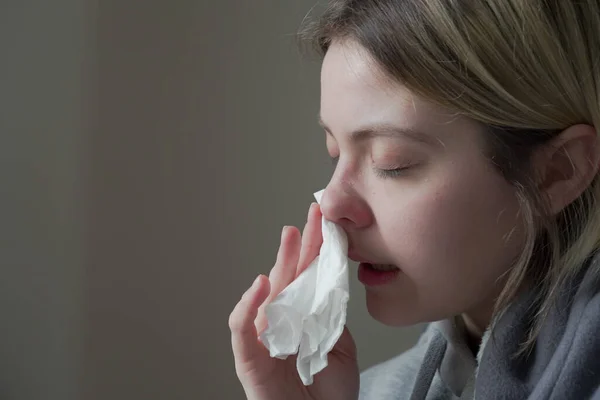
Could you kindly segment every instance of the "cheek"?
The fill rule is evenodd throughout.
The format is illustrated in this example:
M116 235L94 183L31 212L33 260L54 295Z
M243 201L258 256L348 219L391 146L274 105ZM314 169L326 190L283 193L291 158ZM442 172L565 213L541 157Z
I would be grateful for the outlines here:
M505 238L515 225L515 198L509 186L501 178L484 174L477 176L471 174L470 179L452 179L448 176L428 183L405 200L393 219L387 221L388 232L384 233L384 237L397 239L389 241L388 247L396 257L399 265L416 280L434 283L449 280L465 279L463 274L474 272L473 278L484 279L483 275L489 272L490 276L495 274L494 268L484 269L480 266L501 261L505 255L498 254L505 250Z

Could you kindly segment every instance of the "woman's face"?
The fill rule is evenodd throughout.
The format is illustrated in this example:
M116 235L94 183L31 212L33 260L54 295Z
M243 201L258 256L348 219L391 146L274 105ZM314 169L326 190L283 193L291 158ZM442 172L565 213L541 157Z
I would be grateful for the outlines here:
M462 313L487 313L502 288L502 277L522 248L522 229L517 229L519 204L513 187L501 177L484 154L482 128L472 120L457 116L412 95L406 89L385 79L359 46L351 43L334 43L326 54L322 68L321 85L321 119L326 131L326 141L329 154L338 161L321 202L324 217L342 226L348 234L350 257L356 261L394 265L400 270L394 274L383 274L368 270L362 275L366 284L368 310L373 317L388 325L403 326L420 322L438 320Z

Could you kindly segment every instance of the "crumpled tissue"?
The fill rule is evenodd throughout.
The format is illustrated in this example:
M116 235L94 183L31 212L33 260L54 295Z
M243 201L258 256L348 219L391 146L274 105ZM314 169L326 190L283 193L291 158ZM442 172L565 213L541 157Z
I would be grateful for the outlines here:
M319 256L288 286L269 304L264 308L269 326L260 336L260 340L270 352L271 357L285 359L290 355L297 354L297 370L304 385L313 384L313 376L324 369L328 365L327 356L342 334L346 320L347 305L349 298L348 261L348 241L344 230L334 223L323 218L322 223L323 242L321 246ZM318 204L320 202L324 189L314 194Z

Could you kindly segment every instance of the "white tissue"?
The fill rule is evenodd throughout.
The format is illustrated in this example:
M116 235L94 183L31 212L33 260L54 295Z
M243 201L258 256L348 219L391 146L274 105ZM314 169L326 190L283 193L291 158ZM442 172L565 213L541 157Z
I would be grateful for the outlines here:
M348 249L347 235L339 226L323 218L322 223L323 242L318 256L305 271L278 295L265 309L269 327L260 335L260 339L270 352L271 357L285 359L290 355L297 353L297 370L304 385L312 384L314 375L327 367L327 356L341 335L345 325L347 305L349 298L348 263L347 253ZM319 204L323 190L313 194Z

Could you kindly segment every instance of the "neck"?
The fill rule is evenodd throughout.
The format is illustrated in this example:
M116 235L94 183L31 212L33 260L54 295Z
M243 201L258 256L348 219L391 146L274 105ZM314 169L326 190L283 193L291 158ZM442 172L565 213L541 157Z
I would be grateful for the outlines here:
M475 356L477 355L480 347L482 336L490 324L492 319L495 302L495 298L493 297L488 301L484 302L477 307L466 312L461 315L465 327L467 344Z
M466 340L467 344L475 356L478 354L483 335L491 323L494 309L497 299L504 287L505 281L499 282L495 289L487 299L479 304L475 307L461 314L461 316L464 322L466 333ZM521 290L525 289L526 285L525 283L521 286Z
M479 323L475 322L468 314L462 314L462 318L464 322L466 334L466 341L467 345L475 357L478 354L481 341L483 335L489 323L489 319L487 324Z

